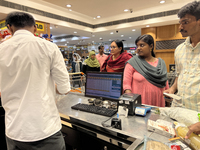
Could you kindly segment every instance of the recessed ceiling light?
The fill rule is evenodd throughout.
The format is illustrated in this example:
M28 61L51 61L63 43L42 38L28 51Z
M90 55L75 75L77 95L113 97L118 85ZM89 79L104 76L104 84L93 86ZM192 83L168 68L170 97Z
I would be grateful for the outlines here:
M76 34L78 32L75 31L74 33Z
M68 7L71 7L71 5L69 4L65 5Z
M161 0L160 2L161 4L165 3L165 0Z
M95 37L95 35L91 35L94 37Z
M91 42L94 43L94 41Z
M51 26L50 29L53 29Z
M101 16L97 16L97 18L101 18Z
M97 19L95 17L92 19Z
M66 43L65 45L67 45Z
M128 12L130 10L126 9L125 8L124 12Z
M113 34L113 32L109 33L112 34Z
M68 41L67 43L69 43Z
M108 40L111 41L111 39Z
M98 39L103 39L101 37Z
M124 35L121 35L121 37L124 37Z
M146 27L150 27L150 25L146 25Z
M70 8L69 11L72 11Z
M131 37L128 38L131 39Z
M132 29L132 31L137 31L134 29Z

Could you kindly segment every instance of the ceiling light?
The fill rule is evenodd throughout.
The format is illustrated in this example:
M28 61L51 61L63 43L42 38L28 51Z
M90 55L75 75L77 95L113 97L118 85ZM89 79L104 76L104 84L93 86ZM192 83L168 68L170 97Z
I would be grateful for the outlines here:
M75 31L74 33L76 34L78 32Z
M101 37L98 39L103 39Z
M70 8L69 11L72 11Z
M130 10L126 9L125 8L124 12L128 12Z
M51 26L50 29L53 29Z
M79 43L78 42L78 44L79 44Z
M111 39L108 40L111 41Z
M72 6L69 4L65 6L70 7Z
M131 39L131 37L128 38Z
M132 31L137 31L134 29L132 29Z
M68 41L67 43L69 43Z
M65 45L67 45L66 43Z
M165 3L165 0L161 0L160 2L161 4Z
M97 19L95 17L92 19Z
M95 37L95 35L91 35L94 37Z
M113 32L109 33L112 34L113 34Z
M91 42L94 43L94 41Z
M150 25L146 25L146 27L150 27Z
M124 37L124 35L121 35L121 37Z
M101 16L97 16L97 18L101 18Z

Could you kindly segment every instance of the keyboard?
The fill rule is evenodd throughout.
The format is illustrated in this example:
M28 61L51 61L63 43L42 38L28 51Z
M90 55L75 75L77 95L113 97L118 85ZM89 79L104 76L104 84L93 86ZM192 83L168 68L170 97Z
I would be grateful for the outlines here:
M114 115L115 113L116 115L117 110L105 108L97 106L90 105L86 104L79 103L75 105L70 108L74 109L87 112L92 113L98 114L101 115L110 117Z

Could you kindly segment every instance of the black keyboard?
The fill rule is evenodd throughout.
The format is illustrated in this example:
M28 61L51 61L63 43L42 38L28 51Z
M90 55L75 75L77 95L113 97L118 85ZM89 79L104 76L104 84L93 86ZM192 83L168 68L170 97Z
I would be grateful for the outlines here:
M75 105L70 108L83 111L97 114L110 117L114 115L115 113L116 115L117 110L105 108L97 106L96 106L85 104L83 104L79 103Z

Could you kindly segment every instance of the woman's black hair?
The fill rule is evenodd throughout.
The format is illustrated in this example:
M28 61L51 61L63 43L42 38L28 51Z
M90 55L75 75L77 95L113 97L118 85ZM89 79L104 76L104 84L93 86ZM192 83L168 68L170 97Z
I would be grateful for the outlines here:
M200 18L200 1L196 2L198 1L194 1L190 3L189 3L184 6L179 10L178 15L179 18L183 18L186 14L189 14L196 17L196 20L199 20Z
M32 15L28 14L29 13L19 12L12 12L8 14L6 18L6 27L7 25L14 26L17 28L31 27L35 25L35 20Z
M153 47L151 51L151 55L154 57L155 57L154 48L154 40L152 36L148 34L146 34L139 36L135 41L136 46L137 44L140 40L141 40L146 43L150 46L153 45Z
M118 47L118 48L122 47L122 49L120 53L120 54L124 52L123 43L123 42L119 40L115 40L110 43L115 42Z

